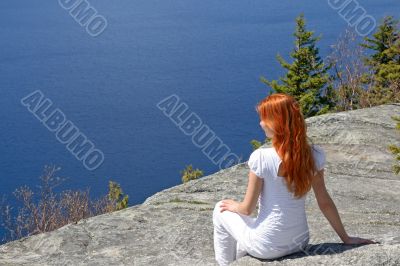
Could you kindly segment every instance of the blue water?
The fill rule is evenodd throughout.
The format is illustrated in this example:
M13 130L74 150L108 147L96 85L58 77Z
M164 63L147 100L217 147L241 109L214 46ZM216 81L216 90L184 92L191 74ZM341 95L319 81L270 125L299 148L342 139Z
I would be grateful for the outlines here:
M238 1L148 0L144 1L122 0L117 1L95 0L88 1L108 20L108 27L100 36L93 38L55 1L6 0L0 2L0 120L2 124L0 166L0 194L12 199L12 192L21 185L37 186L44 165L53 164L62 167L58 174L69 179L63 184L62 189L84 189L89 187L93 198L105 194L109 179L118 182L129 197L129 206L143 202L146 198L161 190L181 183L180 171L189 163L203 170L207 175L220 170L191 141L190 137L183 134L155 105L170 94L177 94L231 149L246 160L251 152L250 139L264 139L254 106L269 90L258 78L262 76L275 79L284 72L274 57L279 52L286 58L293 45L294 18L303 11L309 28L323 35L319 44L321 55L327 56L330 47L348 24L324 1L317 0L299 1ZM20 104L20 99L35 90L40 90L105 154L104 164L94 171L89 171L25 107ZM358 1L377 20L387 14L400 15L400 5L397 0L369 1Z

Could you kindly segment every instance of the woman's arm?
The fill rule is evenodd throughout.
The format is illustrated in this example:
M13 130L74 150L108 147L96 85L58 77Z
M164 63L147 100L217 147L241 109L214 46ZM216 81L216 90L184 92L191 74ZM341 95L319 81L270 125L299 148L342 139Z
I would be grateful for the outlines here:
M263 187L263 178L259 177L251 170L249 172L249 177L248 184L245 196L243 202L237 202L231 199L227 199L222 201L221 208L221 212L227 210L239 213L243 215L250 216L256 207L258 199Z
M337 209L334 203L326 189L324 181L324 170L322 169L314 177L312 185L315 196L319 207L321 211L327 219L331 225L342 241L346 244L374 243L376 242L366 239L355 237L350 237L346 232L343 225L341 220Z

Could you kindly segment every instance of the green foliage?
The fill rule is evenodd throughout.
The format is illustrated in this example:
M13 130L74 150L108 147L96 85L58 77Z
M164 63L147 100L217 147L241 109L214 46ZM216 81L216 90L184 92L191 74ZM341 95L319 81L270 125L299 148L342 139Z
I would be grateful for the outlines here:
M269 81L262 76L261 81L272 88L273 92L288 94L292 96L299 102L304 116L308 117L325 113L329 111L333 105L331 101L332 88L327 86L329 79L328 71L332 65L325 65L319 54L319 49L315 46L320 37L314 37L314 32L306 30L304 15L302 13L296 20L296 29L294 34L295 38L295 47L290 55L293 60L291 64L286 61L278 54L277 59L281 66L287 70L286 76L280 78L280 83L276 80Z
M271 141L271 139L267 138L263 141L265 142L263 143L255 139L251 140L250 143L252 146L253 150L255 150L262 146L264 144L270 143Z
M371 89L369 93L370 106L400 101L400 38L399 21L394 19L392 16L386 16L383 20L372 38L365 38L365 44L360 44L371 52L371 55L364 58L365 64L372 69L373 75L365 75L365 83L371 84Z
M109 186L108 199L111 201L115 202L115 208L116 210L120 210L125 208L128 207L128 200L129 196L124 194L119 184L116 183L112 181L109 181Z
M203 171L202 171L199 169L193 169L193 167L190 163L190 165L187 165L185 169L181 171L180 172L182 176L182 182L185 183L191 180L197 179L198 178L202 176L203 176Z
M372 52L371 56L365 58L366 64L372 66L378 66L382 64L386 64L390 62L393 58L389 55L385 53L399 38L398 21L391 16L387 16L383 18L383 19L376 32L374 33L372 38L365 37L366 43L360 45L363 47L370 49Z
M399 174L400 172L400 147L395 145L389 145L389 149L394 155L397 162L394 166L393 164L393 171L397 174ZM396 127L396 129L400 131L400 116L394 116L391 118L397 122Z

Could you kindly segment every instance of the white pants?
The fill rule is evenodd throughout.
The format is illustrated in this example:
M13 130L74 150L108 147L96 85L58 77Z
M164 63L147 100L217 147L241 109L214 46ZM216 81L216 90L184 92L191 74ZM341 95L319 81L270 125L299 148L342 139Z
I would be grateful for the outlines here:
M277 251L263 246L251 237L251 229L253 229L255 225L256 218L255 218L226 210L221 213L220 208L221 201L216 203L213 213L214 235L214 244L215 258L219 265L224 266L248 254L261 259L271 259L281 257L288 253L284 251Z

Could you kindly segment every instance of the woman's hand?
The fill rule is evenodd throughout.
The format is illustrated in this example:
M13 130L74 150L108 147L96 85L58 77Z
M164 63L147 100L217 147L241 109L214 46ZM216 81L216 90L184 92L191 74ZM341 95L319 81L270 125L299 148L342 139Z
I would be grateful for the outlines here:
M220 205L220 212L222 212L226 210L228 210L232 212L238 212L239 203L236 201L229 199L225 199L227 200L222 200L221 204Z
M343 240L344 244L374 244L379 243L381 242L376 242L372 240L362 238L358 237L351 237L352 236L348 237L344 242Z

